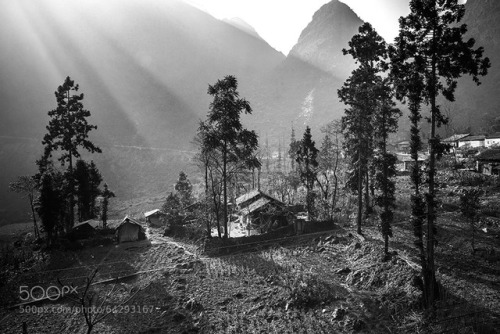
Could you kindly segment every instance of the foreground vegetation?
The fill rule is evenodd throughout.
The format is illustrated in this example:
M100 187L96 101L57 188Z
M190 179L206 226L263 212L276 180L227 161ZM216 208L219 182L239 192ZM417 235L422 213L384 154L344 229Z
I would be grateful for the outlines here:
M71 281L79 285L98 267L98 281L139 272L144 273L114 282L93 286L93 290L102 298L114 287L115 294L106 302L112 307L126 301L130 308L136 305L152 307L147 313L112 314L95 326L94 331L101 333L175 333L191 332L210 333L260 332L291 333L385 333L389 332L418 333L449 331L453 333L494 333L500 319L500 290L496 281L500 275L499 219L499 180L491 176L485 181L482 175L448 171L438 174L439 187L438 194L442 204L438 230L440 241L436 249L440 298L437 302L435 316L431 317L422 309L421 286L418 279L419 267L415 246L406 242L413 232L407 212L410 205L409 176L398 176L396 187L398 202L389 259L385 258L383 249L384 239L379 233L377 219L369 219L364 227L364 237L357 237L354 220L339 220L332 231L309 237L305 236L263 249L212 257L198 253L195 245L185 244L184 249L161 235L162 230L151 230L149 241L89 248L77 251L54 251L49 254L21 247L10 251L9 256L2 256L2 268L10 269L2 274L6 283L2 288L3 304L11 305L18 301L18 284L31 285L41 281L47 284ZM2 332L18 330L25 321L29 332L50 333L57 331L80 333L86 326L82 314L39 314L21 313L19 308L9 309L3 308L0 315ZM458 210L462 187L471 188L478 182L483 183L482 210L476 238L476 253L471 252L470 225ZM39 307L76 305L68 298L54 302L34 304Z

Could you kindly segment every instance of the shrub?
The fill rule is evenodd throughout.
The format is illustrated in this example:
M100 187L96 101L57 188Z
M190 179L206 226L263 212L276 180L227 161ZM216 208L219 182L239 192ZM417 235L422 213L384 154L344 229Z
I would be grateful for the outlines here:
M323 281L317 275L310 272L300 273L284 273L281 278L283 286L289 291L288 304L299 308L304 307L310 307L329 301L333 296L332 289Z

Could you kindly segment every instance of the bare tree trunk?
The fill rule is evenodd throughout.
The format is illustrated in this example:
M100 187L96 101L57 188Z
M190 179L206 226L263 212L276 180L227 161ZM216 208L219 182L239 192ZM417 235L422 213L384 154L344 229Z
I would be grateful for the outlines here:
M434 230L436 214L435 213L435 178L436 168L435 164L436 160L436 111L436 95L434 91L430 95L431 109L431 133L429 141L430 147L430 155L428 175L429 192L427 198L427 261L425 282L427 294L427 307L432 308L435 301L435 272L434 249L435 241ZM433 85L430 86L434 88L437 82L436 77L436 62L435 55L433 55L432 64L432 75ZM432 44L436 44L434 40Z

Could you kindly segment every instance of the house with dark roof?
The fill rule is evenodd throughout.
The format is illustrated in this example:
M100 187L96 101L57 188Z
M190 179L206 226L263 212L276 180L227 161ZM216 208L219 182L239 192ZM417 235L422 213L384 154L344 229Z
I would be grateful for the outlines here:
M476 169L481 173L488 175L500 175L500 148L491 148L482 152L476 156Z
M500 132L498 132L487 136L485 140L485 147L487 148L494 147L500 147Z
M473 148L484 147L485 145L485 140L486 136L482 135L470 135L465 137L458 140L458 148Z
M287 218L288 214L285 204L269 195L259 190L253 190L235 199L240 218L238 223L242 225L248 232L248 235L264 233L274 228L286 225L288 222Z

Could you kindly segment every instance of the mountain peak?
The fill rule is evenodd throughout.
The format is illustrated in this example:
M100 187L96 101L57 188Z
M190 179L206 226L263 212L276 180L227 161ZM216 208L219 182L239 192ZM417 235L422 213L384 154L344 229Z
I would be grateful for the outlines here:
M350 58L343 55L341 50L348 47L348 42L358 31L359 26L364 23L353 10L345 4L337 0L333 0L322 6L313 16L312 20L302 32L297 43L291 50L289 55L300 59L322 70L345 77L354 69L354 62Z

